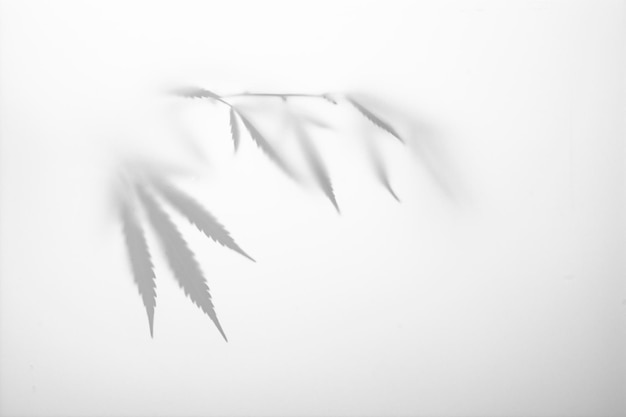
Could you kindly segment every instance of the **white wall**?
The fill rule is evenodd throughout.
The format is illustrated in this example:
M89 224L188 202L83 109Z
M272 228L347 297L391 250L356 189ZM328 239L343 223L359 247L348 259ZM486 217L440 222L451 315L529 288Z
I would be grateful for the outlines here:
M439 415L616 416L626 414L625 340L626 320L624 190L625 6L619 1L418 2L404 1L39 2L2 0L0 14L0 415L126 416L131 415ZM210 322L180 291L159 251L155 257L158 292L154 339L150 339L145 313L131 275L108 187L118 161L133 156L190 168L197 176L181 184L215 213L258 263L253 263L205 239L191 227L179 222L207 275L218 315L230 339L226 344ZM224 93L240 91L356 91L410 140L406 147L364 122L349 106L307 108L332 124L333 131L315 133L335 181L341 216L314 187L298 185L279 173L246 137L240 153L233 157L224 108L162 96L161 89L178 84L198 85ZM398 205L376 180L367 160L366 143L375 143L388 164L390 179L402 202ZM281 105L256 110L259 120L277 120ZM266 127L285 149L289 146L277 123Z

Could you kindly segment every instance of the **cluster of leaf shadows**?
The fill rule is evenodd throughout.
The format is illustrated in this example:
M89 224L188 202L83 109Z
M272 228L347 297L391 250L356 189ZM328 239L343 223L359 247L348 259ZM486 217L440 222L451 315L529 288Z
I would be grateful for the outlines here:
M126 173L119 200L119 212L133 276L147 314L150 333L153 338L154 316L156 304L156 277L144 225L145 221L151 226L164 253L168 264L180 286L188 298L210 318L224 339L228 340L216 314L207 280L193 252L165 208L167 206L175 210L209 238L249 259L254 261L235 241L227 230L210 211L167 179L165 175L157 175L153 172ZM235 151L239 148L242 135L241 125L254 142L280 170L290 177L295 176L292 169L246 114L232 103L231 98L259 98L280 99L286 102L293 98L321 99L334 106L343 101L349 103L363 116L380 129L404 143L402 138L391 125L350 96L330 94L299 94L245 93L220 96L208 90L199 88L182 88L174 91L177 96L210 100L229 107L230 129ZM338 212L339 210L328 169L306 128L306 123L312 120L297 119L293 127L311 173L316 183ZM391 187L381 160L374 158L374 169L378 178L396 200L397 196Z

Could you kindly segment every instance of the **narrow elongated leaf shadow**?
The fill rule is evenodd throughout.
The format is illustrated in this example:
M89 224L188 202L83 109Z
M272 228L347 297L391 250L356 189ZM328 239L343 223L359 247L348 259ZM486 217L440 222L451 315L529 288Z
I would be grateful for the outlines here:
M374 171L374 176L380 185L382 185L397 202L400 203L400 199L394 190L389 179L389 173L382 153L379 149L378 141L372 140L375 139L369 136L368 132L365 132L365 146L372 168Z
M397 202L401 202L391 185L386 165L384 161L380 152L376 148L373 141L368 141L368 152L372 165L374 172L375 177L379 182L391 195Z
M233 141L235 153L238 150L240 142L240 133L238 124L237 120L237 116L235 111L233 107L230 107L229 113L230 119L231 134Z
M222 245L238 253L254 262L255 260L246 253L235 241L226 229L216 218L216 217L192 198L163 180L153 179L152 183L161 195L177 210L209 238Z
M168 263L171 268L178 283L185 293L213 322L224 339L228 340L217 317L212 301L209 287L198 263L183 237L167 213L162 209L160 205L143 185L137 185L136 190L140 200L145 208L149 219L164 250Z
M363 105L350 96L346 96L346 99L367 119L375 125L393 136L403 143L404 141L391 125L383 120L368 109Z
M269 158L273 162L289 177L294 180L297 180L293 170L285 161L252 123L241 111L235 110L235 111L240 118L250 135L250 136L257 145Z
M451 202L459 203L467 192L461 178L455 170L455 165L449 160L450 156L445 147L445 138L440 130L421 120L417 119L415 115L403 108L377 97L368 97L376 102L376 106L386 113L394 114L399 122L402 122L403 130L407 132L405 137L408 150L418 159L420 165L425 169L437 186ZM366 94L359 93L359 97L367 97Z
M302 150L304 152L306 160L313 174L315 180L317 184L339 213L340 211L333 188L328 170L312 140L304 128L296 121L293 125Z
M131 202L127 200L120 202L120 212L121 220L130 262L134 279L144 304L148 318L150 334L153 338L154 313L156 304L156 286L154 269L144 231L131 206Z
M161 167L142 163L138 168L134 163L126 166L126 188L133 191L125 194L125 199L120 207L120 215L134 279L141 295L148 317L150 333L153 338L154 313L156 304L156 291L155 274L149 249L143 228L135 213L137 203L145 209L149 221L164 251L166 259L179 285L187 296L211 319L223 338L227 340L214 308L208 284L200 266L184 238L161 204L165 203L181 214L209 238L249 259L254 261L236 242L216 217L194 199L170 183L172 175L189 173L172 170L166 174ZM240 120L250 137L257 145L281 171L294 180L298 180L292 167L276 149L281 145L278 141L270 143L242 110L229 102L231 97L280 99L287 107L292 98L321 99L337 105L339 101L346 101L375 126L404 143L403 139L391 125L355 99L347 95L308 94L243 93L220 96L209 90L191 87L171 91L177 95L192 98L199 98L226 105L229 109L230 127L235 153L239 148L241 140ZM328 169L315 143L306 130L307 125L327 129L331 127L323 121L305 114L294 115L290 122L298 141L294 144L303 152L305 164L311 173L316 184L336 209L340 212ZM371 141L366 143L376 178L392 196L395 200L400 201L390 183L387 168L381 154ZM132 180L128 180L129 173Z

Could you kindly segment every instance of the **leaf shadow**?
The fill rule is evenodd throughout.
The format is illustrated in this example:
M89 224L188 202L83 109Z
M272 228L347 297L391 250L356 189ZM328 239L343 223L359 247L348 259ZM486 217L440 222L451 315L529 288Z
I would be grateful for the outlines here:
M227 338L216 314L208 285L200 266L179 230L166 212L155 198L143 184L137 184L135 188L140 201L145 209L149 220L165 253L166 259L179 285L194 304L198 306L213 322L223 338L227 341Z
M333 187L328 169L322 157L305 128L301 125L295 117L293 117L292 125L307 164L313 175L317 185L332 204L340 215L340 210ZM314 121L313 124L318 125Z
M120 174L113 188L113 195L118 214L118 220L121 224L132 275L147 313L151 338L154 334L154 316L156 305L156 277L149 243L146 237L146 228L142 224L141 217L146 217L148 226L155 232L158 244L162 247L165 258L177 282L189 299L203 311L213 322L223 338L227 341L225 333L217 317L207 281L199 264L183 236L165 208L168 204L171 209L179 212L182 216L213 241L253 261L255 260L241 248L227 230L211 212L171 182L171 178L175 178L176 170L159 169L159 165L152 162L139 162L135 160L120 169Z
M162 196L191 223L208 237L214 241L236 252L254 262L256 261L242 249L235 241L223 225L219 222L215 216L202 206L195 200L164 180L159 178L153 178L152 183L159 193Z
M249 135L256 144L277 167L287 176L298 183L298 178L294 170L286 161L277 149L270 143L246 114L240 110L235 108L235 112L243 124Z
M133 277L143 301L144 306L148 317L149 327L151 337L154 337L154 315L156 304L156 277L148 245L142 225L137 217L135 207L129 195L129 198L123 199L119 199L119 206L121 221Z
M393 115L397 126L401 126L404 133L403 138L407 147L420 166L428 173L430 178L450 202L457 204L461 203L467 195L466 187L451 162L451 155L447 148L447 142L451 139L444 134L444 128L436 126L432 123L427 123L397 105L378 97L373 97L364 93L358 93L358 97L362 102L369 103L383 114Z

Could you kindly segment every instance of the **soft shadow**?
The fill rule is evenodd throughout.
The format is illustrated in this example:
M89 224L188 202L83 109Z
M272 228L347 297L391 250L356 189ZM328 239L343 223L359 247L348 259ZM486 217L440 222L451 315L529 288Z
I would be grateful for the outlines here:
M429 173L430 177L450 202L459 203L465 194L464 187L453 165L450 161L450 154L445 148L446 137L442 134L442 129L423 121L415 114L379 98L374 98L365 94L358 94L360 103L367 103L369 108L375 108L378 113L388 115L396 122L392 123L402 132L402 137L406 145L419 164ZM383 182L385 177L382 172L377 174ZM379 166L384 168L384 164Z
M156 278L148 246L143 229L135 213L134 202L127 198L123 200L119 199L121 221L130 263L134 279L144 304L148 318L150 334L153 338L154 311L156 304Z
M195 304L211 319L226 342L227 338L217 317L211 298L209 287L198 263L179 230L158 202L142 184L136 186L137 195L147 213L148 218L158 238L165 253L167 261L179 285L191 300Z
M305 156L306 161L311 171L318 186L333 205L338 213L340 213L340 211L333 188L330 176L327 168L313 141L303 126L294 118L292 124L301 148Z
M152 183L160 194L178 211L191 223L195 226L208 237L218 243L232 250L253 261L256 261L244 251L235 241L223 225L218 221L216 217L194 199L164 180L153 178Z
M248 116L244 115L241 111L235 108L235 112L242 122L252 139L257 145L280 170L291 179L297 182L297 177L293 169L288 165L286 161L282 156L266 139L251 121Z

